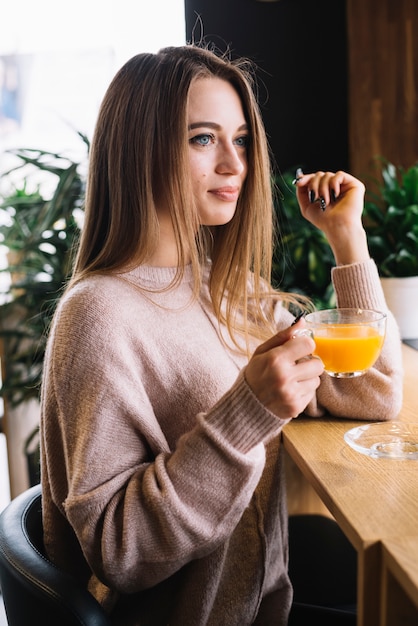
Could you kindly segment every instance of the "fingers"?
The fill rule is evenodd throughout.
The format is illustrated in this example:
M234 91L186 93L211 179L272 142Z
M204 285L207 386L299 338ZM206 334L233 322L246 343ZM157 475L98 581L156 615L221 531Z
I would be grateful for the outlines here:
M289 327L284 330L279 332L263 343L257 348L254 354L259 355L267 352L282 345L291 339L295 331L299 327L302 322L298 320L295 324Z
M336 200L340 194L340 186L338 182L337 177L330 172L317 172L313 177L309 183L309 189L308 194L311 205L318 201L321 210L324 211L329 204L336 201Z
M254 356L258 356L269 353L275 354L273 351L284 345L291 340L302 338L305 340L288 345L287 349L289 352L289 357L296 361L311 354L315 348L315 344L310 331L304 333L303 328L305 324L304 319L298 319L289 327L273 336L265 342L261 344L254 352Z
M292 359L288 361L281 354L281 358L273 359L269 353L266 361L266 355L262 355L266 362L263 367L260 363L250 361L244 373L248 384L261 403L274 414L283 419L293 418L301 414L314 395L320 384L320 377L323 372L323 365L321 361L315 358L309 359L305 357L295 361Z
M319 171L311 174L304 174L300 171L294 181L297 189L297 197L303 217L324 233L331 248L337 265L345 265L364 261L370 258L367 239L362 220L362 216L364 204L365 186L361 181L343 171L331 172Z
M303 411L315 392L320 383L320 376L323 372L322 360L311 357L315 344L311 337L300 332L304 324L301 319L296 325L281 332L260 346L253 356L247 366L245 374L247 382L261 403L278 416L285 419L297 416Z
M294 183L297 187L297 191L299 199L306 204L317 204L322 211L325 211L327 207L336 203L341 196L350 190L356 190L359 194L364 195L365 189L363 183L354 177L344 171L330 172L319 171L312 174L304 174L298 169Z

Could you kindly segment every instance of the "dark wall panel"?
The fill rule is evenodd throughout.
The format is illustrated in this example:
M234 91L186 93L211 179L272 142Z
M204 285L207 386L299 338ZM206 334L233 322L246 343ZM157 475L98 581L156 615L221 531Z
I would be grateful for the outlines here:
M276 2L260 2L256 0L185 0L186 32L188 41L200 39L202 31L205 39L224 51L228 46L234 56L246 56L256 62L261 86L260 97L263 116L276 162L281 170L301 164L307 172L318 169L348 169L347 90L347 49L345 0L280 0Z

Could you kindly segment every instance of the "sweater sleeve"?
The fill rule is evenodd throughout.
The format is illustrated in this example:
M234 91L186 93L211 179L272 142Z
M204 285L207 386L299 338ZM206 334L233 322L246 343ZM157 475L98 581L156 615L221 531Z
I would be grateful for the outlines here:
M186 563L211 552L231 534L249 503L264 468L265 458L264 443L279 432L284 423L266 410L253 395L241 373L232 387L209 411L196 415L195 426L180 437L174 449L170 448L157 420L138 369L138 355L133 349L128 324L124 329L123 316L111 319L104 300L96 310L71 303L63 306L51 335L43 388L43 444L52 496L56 505L67 518L75 532L89 566L98 578L111 588L128 593L151 587L173 574ZM64 470L54 471L54 465L64 464ZM63 489L63 472L67 483Z
M403 379L401 343L398 327L393 316L387 307L381 286L376 265L373 260L362 263L337 267L332 270L332 278L337 298L338 307L370 308L387 312L387 323L386 336L381 354L373 367L362 376L354 379L339 379L333 378L324 373L316 397L306 408L306 415L321 416L327 412L337 417L376 421L394 419L398 414L402 404L402 385Z

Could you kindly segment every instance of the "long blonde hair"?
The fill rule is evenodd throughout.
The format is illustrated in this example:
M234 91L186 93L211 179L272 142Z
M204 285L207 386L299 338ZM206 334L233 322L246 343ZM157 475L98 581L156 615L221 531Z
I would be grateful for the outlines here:
M199 292L203 265L209 256L211 260L210 291L214 309L219 321L225 324L233 340L237 333L246 337L254 336L263 339L273 333L272 307L265 307L265 296L271 292L270 281L273 241L273 207L271 162L268 144L255 94L256 83L252 66L247 60L234 60L197 45L163 48L157 54L145 53L133 57L117 73L106 92L99 114L91 148L85 210L85 219L70 286L91 273L112 273L145 263L157 245L159 231L156 204L162 197L170 209L177 245L179 264L175 283L183 276L186 255L191 254L195 297ZM194 80L206 77L218 77L231 83L240 96L249 129L248 172L233 219L227 224L209 229L200 226L191 189L187 136L187 108L190 86ZM284 302L293 299L282 295ZM253 286L249 290L249 276Z

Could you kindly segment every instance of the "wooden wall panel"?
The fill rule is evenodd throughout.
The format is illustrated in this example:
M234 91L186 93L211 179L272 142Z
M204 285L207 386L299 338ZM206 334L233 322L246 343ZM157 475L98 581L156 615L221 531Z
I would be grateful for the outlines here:
M351 172L364 180L375 173L375 156L383 156L397 165L408 167L418 160L418 115L417 106L418 72L418 2L414 0L347 0L349 124L349 160Z

